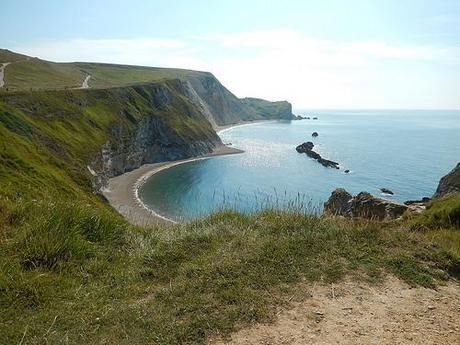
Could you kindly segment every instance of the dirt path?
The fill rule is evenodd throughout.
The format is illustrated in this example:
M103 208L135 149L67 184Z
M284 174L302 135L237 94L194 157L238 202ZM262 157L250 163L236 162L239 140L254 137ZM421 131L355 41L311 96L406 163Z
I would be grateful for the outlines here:
M88 74L85 78L81 85L80 89L88 89L89 87L89 81L91 77L92 76Z
M301 294L311 297L302 302L292 303L292 308L281 312L273 325L256 325L233 334L230 341L214 340L211 344L257 345L294 344L401 344L460 344L460 285L456 282L441 286L436 290L421 288L411 288L395 278L391 278L382 286L375 287L348 282L333 286L306 288Z
M0 67L0 88L2 88L5 84L4 80L5 68L12 62L5 62L7 63L2 63L2 65Z

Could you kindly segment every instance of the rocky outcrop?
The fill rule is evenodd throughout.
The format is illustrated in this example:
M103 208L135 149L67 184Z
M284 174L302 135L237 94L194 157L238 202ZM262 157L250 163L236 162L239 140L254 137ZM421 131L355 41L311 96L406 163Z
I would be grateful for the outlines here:
M453 194L460 192L460 163L458 163L457 166L446 175L442 177L439 183L436 191L432 198L438 198Z
M408 206L410 205L417 204L425 204L431 201L431 198L427 197L424 197L420 200L408 200L403 203Z
M334 190L328 200L324 205L325 212L335 215L350 216L350 203L352 199L352 195L342 188L337 188L339 189Z
M409 208L405 205L372 196L370 193L362 192L353 197L343 189L339 188L333 192L328 200L324 205L325 212L329 214L350 217L355 217L379 220L389 220L398 218Z
M392 195L394 195L394 192L386 188L380 188L380 191L385 194Z
M317 132L313 132L312 135L312 137L318 137L319 134Z
M322 158L321 155L314 151L313 150L314 144L311 142L303 142L305 143L301 144L296 147L296 151L300 153L304 153L311 158L315 159L316 160L322 165L325 167L329 167L337 169L339 169L339 163L329 160Z

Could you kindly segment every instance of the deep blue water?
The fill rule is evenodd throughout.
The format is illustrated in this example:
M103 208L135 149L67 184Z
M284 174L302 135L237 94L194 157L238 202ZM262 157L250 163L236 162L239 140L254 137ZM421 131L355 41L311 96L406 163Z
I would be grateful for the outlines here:
M440 178L453 168L460 159L460 111L299 111L298 114L318 116L319 120L285 121L253 124L231 128L220 133L223 142L244 150L243 154L217 157L176 166L158 173L150 178L140 190L140 196L144 203L160 214L176 219L190 219L223 207L230 207L243 211L251 211L269 206L284 207L288 205L320 211L322 204L336 187L342 187L355 194L361 191L367 191L375 195L381 195L379 188L386 187L394 192L393 200L403 201L432 195ZM326 168L305 155L296 152L294 147L305 141L313 141L316 149L323 157L339 162L342 170ZM311 138L312 131L318 131L319 137ZM351 174L345 174L344 169L349 169Z

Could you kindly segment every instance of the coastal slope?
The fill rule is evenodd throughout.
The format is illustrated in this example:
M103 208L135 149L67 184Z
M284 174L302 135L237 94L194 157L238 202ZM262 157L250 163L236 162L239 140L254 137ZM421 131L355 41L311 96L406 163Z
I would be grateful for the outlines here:
M22 142L12 147L4 147L4 163L1 168L9 182L20 183L33 180L44 181L43 177L54 180L50 185L55 186L57 176L68 179L68 183L61 183L62 188L70 184L73 191L89 185L97 190L106 185L107 179L135 169L145 164L184 159L209 154L223 145L214 129L220 126L249 121L278 118L288 119L293 118L290 103L283 103L283 112L273 112L271 102L266 101L262 106L253 107L250 102L239 99L223 86L211 73L185 70L90 63L56 63L34 58L0 49L0 61L11 62L5 70L5 85L0 90L0 129L6 142ZM46 171L62 170L64 166L66 173L46 174L40 177L35 174L23 174L26 170L16 168L19 161L25 166L46 166ZM86 79L88 88L80 89ZM33 152L33 159L26 159ZM44 163L42 157L49 157ZM34 162L35 158L41 162Z
M458 332L458 308L444 305L459 299L460 239L457 223L451 223L453 213L458 215L459 194L432 201L430 219L404 219L387 223L304 214L296 209L286 211L268 210L253 214L223 211L187 224L141 227L130 224L112 208L98 191L108 177L123 173L144 163L206 154L222 147L213 125L277 117L288 118L290 107L284 103L263 108L271 103L238 100L211 75L199 71L191 77L176 76L136 82L133 70L121 66L89 64L95 69L82 71L74 68L8 54L0 63L12 62L5 68L6 88L0 89L0 344L204 344L213 339L229 339L233 332L252 325L283 319L293 303L300 303L302 319L293 321L296 329L309 336L315 331L319 343L336 341L323 335L342 321L345 342L349 331L364 332L358 325L376 302L385 315L374 320L375 331L384 329L391 342L399 339L402 331L410 330L419 333L412 339L426 339L427 330L433 329L433 343L453 343ZM29 68L27 83L15 78L16 58ZM411 322L411 313L426 313L414 327L392 321ZM407 305L407 296L415 301L400 313L388 303ZM355 283L349 298L340 303L343 291L350 292L348 281ZM385 283L389 278L397 280L387 291ZM89 73L88 89L79 89ZM358 337L357 342L370 342L364 337ZM276 322L271 334L278 334ZM323 304L317 304L318 291ZM107 85L96 87L103 79Z

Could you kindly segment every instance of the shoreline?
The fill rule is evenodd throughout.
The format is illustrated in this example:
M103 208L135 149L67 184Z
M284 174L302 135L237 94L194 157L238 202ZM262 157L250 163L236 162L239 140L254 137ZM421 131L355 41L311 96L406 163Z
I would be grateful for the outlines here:
M156 212L143 203L139 196L139 189L149 177L161 171L172 167L178 165L219 156L243 153L244 151L226 145L222 145L214 149L212 152L205 155L179 160L145 164L138 168L115 177L109 179L107 187L102 190L102 193L112 207L131 223L136 225L145 226L160 224L177 224L180 223ZM255 121L246 121L224 126L216 126L214 129L217 134L232 128L254 124L274 122L278 120L257 120Z
M126 173L109 179L107 187L102 190L102 193L112 207L130 222L136 225L145 226L160 224L177 224L178 222L156 212L143 203L138 194L139 189L148 178L161 171L172 167L178 165L219 156L243 153L244 151L223 145L213 150L210 154L180 160L161 162L157 163L145 164L138 168Z
M219 126L215 126L214 130L215 130L217 134L223 132L232 128L250 125L255 124L266 123L270 123L280 121L276 119L273 120L260 120L248 121L244 121L234 124Z
M220 156L243 153L244 151L228 146L224 145L214 148L214 151L205 155L173 161L145 164L138 168L115 177L110 178L106 187L101 192L113 208L132 224L143 226L149 226L161 224L177 224L180 223L156 212L143 203L139 196L139 189L149 177L161 171L177 165ZM232 128L237 127L260 123L275 122L279 120L258 120L254 121L245 121L229 125L221 126L216 126L214 129L217 134Z

